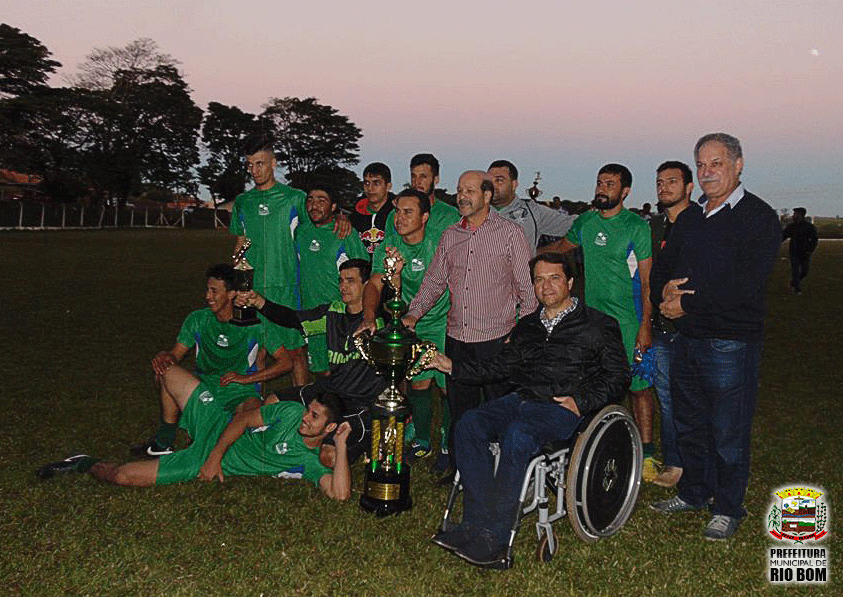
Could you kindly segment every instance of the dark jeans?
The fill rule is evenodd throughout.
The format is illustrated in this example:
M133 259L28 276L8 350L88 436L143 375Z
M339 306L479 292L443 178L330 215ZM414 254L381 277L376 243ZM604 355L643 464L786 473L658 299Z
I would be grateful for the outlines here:
M793 289L799 289L803 280L807 277L809 269L811 254L806 255L790 254L791 271L792 275L791 282L790 284Z
M691 505L701 506L712 497L711 513L741 518L746 515L743 503L749 479L751 426L756 400L761 344L731 340L691 338L679 333L675 341L671 372L671 390L677 434L677 444L683 467L683 475L679 482L679 496Z
M511 393L466 412L455 428L456 457L464 492L464 524L488 531L505 545L515 515L521 486L529 462L546 442L571 437L581 418L558 404L524 400L515 393ZM488 448L491 441L498 441L501 449L497 475L494 471L494 457Z
M449 451L451 455L452 464L455 464L454 458L455 450L453 432L457 423L465 412L480 405L481 403L490 401L506 393L511 388L511 384L507 382L479 385L455 382L450 376L446 376L446 384L451 422L449 437ZM445 354L454 361L494 359L501 352L506 336L488 341L472 343L463 342L446 335L445 346Z
M652 346L650 350L653 354L654 376L653 386L656 392L660 406L661 450L664 464L669 466L682 467L676 444L676 428L670 390L670 364L673 344L678 332L665 332L654 329L652 333Z

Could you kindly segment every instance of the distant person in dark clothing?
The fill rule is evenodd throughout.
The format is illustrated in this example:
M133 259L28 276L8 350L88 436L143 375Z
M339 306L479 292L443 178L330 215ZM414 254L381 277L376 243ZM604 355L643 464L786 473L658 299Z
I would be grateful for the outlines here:
M790 285L793 289L795 294L801 294L801 283L807 276L809 269L811 255L818 245L818 239L816 227L806 219L806 208L798 207L793 209L793 221L783 230L782 241L790 239L789 252L792 275Z
M370 261L375 249L384 239L387 219L394 207L394 196L391 192L392 185L391 178L391 171L386 164L379 162L373 162L364 168L363 177L364 192L348 218L367 250Z

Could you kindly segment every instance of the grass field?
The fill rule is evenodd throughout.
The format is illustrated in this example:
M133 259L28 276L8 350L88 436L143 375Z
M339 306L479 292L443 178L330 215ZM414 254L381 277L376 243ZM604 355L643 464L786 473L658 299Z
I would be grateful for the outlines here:
M158 421L149 360L156 351L170 347L186 313L202 306L204 267L227 256L232 241L227 233L208 231L141 231L0 234L0 277L3 339L0 408L0 595L7 595L491 595L674 595L841 594L837 507L843 494L843 439L839 419L843 363L841 356L843 273L843 242L821 242L802 296L788 293L788 261L780 259L770 284L767 333L753 440L753 468L746 505L750 514L734 539L724 543L707 542L700 536L707 518L703 513L665 517L646 509L646 502L672 495L668 490L645 485L631 519L618 535L589 546L577 540L566 521L556 524L561 550L550 564L536 563L533 519L526 519L515 545L516 568L501 574L472 568L428 542L442 512L447 490L436 486L427 461L414 470L414 510L396 517L377 521L358 510L361 467L355 468L355 496L340 506L321 497L308 483L261 478L231 478L223 484L190 483L144 490L112 487L78 474L39 483L32 472L41 464L80 452L124 461L128 447L147 436ZM766 533L766 516L774 487L801 483L826 488L830 514L831 585L797 590L767 585L765 550L776 542Z

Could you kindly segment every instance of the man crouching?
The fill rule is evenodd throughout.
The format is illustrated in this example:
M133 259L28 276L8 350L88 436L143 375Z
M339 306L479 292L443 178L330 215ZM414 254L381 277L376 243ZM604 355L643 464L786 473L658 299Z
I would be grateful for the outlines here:
M350 428L347 423L338 424L340 409L336 396L326 393L315 397L306 410L302 405L291 402L281 402L242 412L232 417L214 397L211 388L180 367L173 365L161 376L167 392L176 400L182 412L181 421L193 441L188 448L165 455L158 459L122 464L103 462L86 455L73 456L62 461L44 466L36 472L42 479L66 472L89 472L98 479L123 486L145 487L187 481L195 478L224 481L225 476L262 475L290 478L304 478L315 484L330 498L343 501L350 497L351 481L348 461L345 456L346 442ZM319 461L319 447L324 437L334 430L337 456L333 472Z
M529 461L546 442L571 437L584 415L622 398L630 382L630 374L619 326L614 319L583 304L569 294L573 282L570 268L561 254L545 252L530 261L530 270L540 307L519 321L499 356L494 360L454 361L440 354L433 359L432 366L450 375L461 383L485 383L509 379L513 384L513 391L467 412L455 427L455 458L464 492L463 522L455 528L434 535L433 542L475 565L501 569L509 566L506 553L521 486ZM500 456L497 471L489 445L494 440L500 444Z

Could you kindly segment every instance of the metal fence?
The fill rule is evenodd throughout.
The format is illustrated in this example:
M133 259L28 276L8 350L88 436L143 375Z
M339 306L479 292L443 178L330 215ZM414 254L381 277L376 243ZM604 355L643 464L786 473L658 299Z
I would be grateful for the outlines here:
M149 207L127 206L121 209L105 206L93 208L78 204L67 204L21 200L0 201L0 230L53 230L76 229L131 228L228 228L231 214L225 210L197 208L179 210L163 207Z

